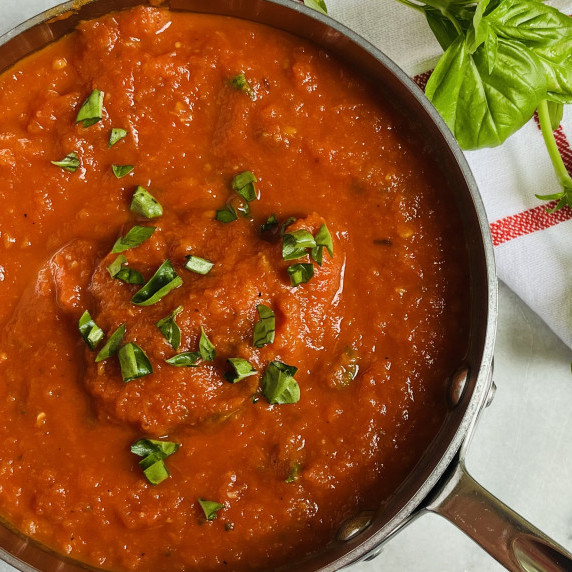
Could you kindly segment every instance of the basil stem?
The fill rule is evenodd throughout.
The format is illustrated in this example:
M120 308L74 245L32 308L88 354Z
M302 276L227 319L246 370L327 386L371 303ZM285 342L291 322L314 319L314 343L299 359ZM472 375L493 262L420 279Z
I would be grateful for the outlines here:
M167 294L171 291L181 286L183 282L176 272L169 259L164 261L160 266L148 282L131 298L131 303L141 306L149 306L158 302Z
M119 128L112 128L112 129L109 136L108 144L108 148L112 147L114 145L121 140L126 137L128 133L126 130Z
M54 165L70 172L76 172L80 165L80 161L78 156L75 152L71 152L62 159L58 161L49 161Z
M178 306L173 312L166 317L158 321L155 325L161 332L165 338L176 352L178 350L181 340L181 331L175 320L176 316L180 314L183 310L183 306Z
M236 383L246 378L256 374L257 372L253 367L247 360L240 358L230 358L226 361L231 365L233 369L229 371L224 374L225 379L231 383Z
M290 404L298 402L300 398L300 390L298 384L294 378L298 368L277 361L272 361L268 366L261 381L261 387L262 393L269 403L274 404Z
M81 335L92 352L95 349L104 336L104 332L95 322L91 317L90 313L86 310L79 319L78 326Z
M205 517L207 521L211 521L217 518L217 514L224 506L224 505L214 501L205 500L200 498L198 501L203 511Z
M103 115L103 106L104 94L101 90L94 89L82 105L77 115L75 122L76 124L81 122L84 128L86 128L93 125L101 120Z
M127 324L123 323L113 332L99 352L95 358L95 362L103 361L114 355L117 351L121 343L126 331L126 325Z
M138 226L133 226L124 237L121 237L117 240L112 249L112 253L120 253L126 250L137 247L150 238L156 229L156 227Z
M135 191L130 204L130 210L139 215L148 219L156 218L162 216L163 212L162 206L160 204L147 190L140 186L138 186Z
M131 342L124 345L118 350L118 354L123 382L126 383L138 378L151 374L153 370L152 366L146 354L137 344Z
M273 343L275 336L275 315L271 308L261 304L257 306L257 310L260 320L255 325L253 335L253 346L257 348L261 348L265 345Z
M187 261L184 266L184 268L198 274L204 275L208 274L213 267L214 263L202 258L192 255L187 255L186 257Z

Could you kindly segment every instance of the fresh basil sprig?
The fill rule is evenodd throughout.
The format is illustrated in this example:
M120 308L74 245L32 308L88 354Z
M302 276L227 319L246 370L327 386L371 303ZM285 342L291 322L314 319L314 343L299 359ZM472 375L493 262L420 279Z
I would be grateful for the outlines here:
M397 0L402 3L424 13L433 32L445 51L434 70L426 86L426 93L465 150L499 145L528 122L536 109L548 152L561 187L559 192L537 197L544 200L559 200L555 210L572 204L572 179L566 169L555 141L553 131L558 125L562 115L562 105L572 103L572 19L542 2L534 0L426 0L420 3L413 0Z

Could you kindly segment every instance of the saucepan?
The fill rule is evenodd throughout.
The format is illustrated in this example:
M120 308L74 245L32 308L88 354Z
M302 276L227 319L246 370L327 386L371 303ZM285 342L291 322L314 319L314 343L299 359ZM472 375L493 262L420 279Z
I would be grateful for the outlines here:
M442 515L466 533L510 571L572 571L572 555L547 537L490 494L471 478L465 468L464 455L479 414L490 400L494 387L492 380L492 364L497 312L497 283L492 246L485 212L474 180L463 155L444 123L416 85L387 57L354 33L331 19L291 0L167 0L151 2L175 9L227 15L263 23L313 41L368 77L389 101L393 101L399 109L431 143L433 152L455 193L456 206L463 224L470 268L471 308L466 318L470 325L469 347L465 358L448 382L449 411L441 429L413 471L394 495L380 506L373 506L347 520L326 548L294 566L297 571L334 571L375 556L383 543L416 517L428 511ZM142 0L81 0L63 4L32 19L0 38L0 70L6 69L21 58L70 32L80 20L101 16L107 12L141 4ZM52 553L7 527L0 526L0 558L20 570L30 572L35 570L69 572L83 570L84 566Z

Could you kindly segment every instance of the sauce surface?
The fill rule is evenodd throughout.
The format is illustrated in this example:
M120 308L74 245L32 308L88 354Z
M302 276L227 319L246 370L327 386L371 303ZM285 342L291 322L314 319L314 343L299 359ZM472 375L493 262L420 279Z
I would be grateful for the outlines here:
M296 560L330 542L342 521L362 509L375 509L408 475L437 431L446 413L445 381L462 359L466 348L467 268L462 235L444 180L421 141L366 82L315 46L273 29L234 19L140 7L81 24L74 33L35 54L0 76L0 302L0 513L19 530L61 553L104 569L152 571L203 570L266 570ZM113 278L106 268L117 258L111 247L134 225L157 227L150 239L122 254L147 281L167 258L184 282L152 306L137 306L130 301L140 287ZM107 336L125 322L124 344L132 341L145 350L154 372L124 384L117 355L99 363L78 332L78 321L86 309ZM273 213L281 224L294 216L285 233L306 229L314 236L325 223L332 236L333 258L325 250L321 267L309 259L283 261L280 232L262 233L260 228ZM171 477L153 487L129 447L142 437L179 443L180 448L164 461ZM261 378L272 360L295 366L301 398L296 403L270 404L260 391ZM251 215L226 224L215 220L217 210L237 201L232 178L244 171L254 172L259 199L250 202ZM215 360L180 369L164 362L176 353L197 351L202 327L217 350ZM273 309L276 325L275 342L256 349L252 342L259 303ZM129 211L136 186L147 188L163 207L163 215L150 221ZM89 128L74 122L84 100L96 88L104 93L103 118ZM176 352L154 324L180 306L181 345ZM224 379L229 357L247 359L258 373L233 384ZM300 261L312 265L314 277L293 288L286 268ZM190 253L215 263L209 274L200 275L183 268ZM81 164L73 173L50 163L75 151ZM215 519L207 520L198 499L221 503ZM236 89L231 80L243 72L253 94ZM111 128L126 129L127 136L109 148ZM134 165L130 174L116 179L111 165Z

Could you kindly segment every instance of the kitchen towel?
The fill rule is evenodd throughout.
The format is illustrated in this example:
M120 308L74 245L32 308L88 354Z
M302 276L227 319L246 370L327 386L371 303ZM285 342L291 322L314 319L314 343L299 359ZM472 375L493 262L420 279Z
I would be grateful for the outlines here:
M482 195L491 229L499 278L518 294L568 346L572 347L572 209L567 207L550 215L546 211L545 203L534 196L556 193L560 190L537 123L534 117L520 130L499 147L472 151L465 153ZM326 0L330 16L363 36L392 59L422 87L442 52L422 14L394 0ZM556 134L556 139L568 171L572 173L572 106L566 106L563 120ZM572 2L561 0L548 3L567 15L572 15Z

